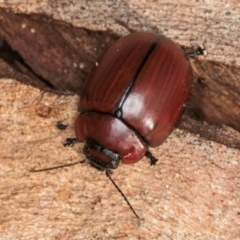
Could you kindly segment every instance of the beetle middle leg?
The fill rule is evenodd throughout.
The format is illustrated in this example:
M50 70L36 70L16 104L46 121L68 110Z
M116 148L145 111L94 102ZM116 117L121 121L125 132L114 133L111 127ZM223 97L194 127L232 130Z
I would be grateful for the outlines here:
M206 55L206 51L205 48L204 48L200 46L197 48L197 49L191 52L187 53L187 56L193 58L200 55Z
M79 142L77 138L67 138L65 143L63 144L66 148L66 146L71 147L72 147L78 142ZM57 128L61 130L66 130L68 126L68 125L63 123L62 121L58 121L56 125Z
M150 151L146 151L145 156L150 159L150 164L151 166L156 164L158 160L158 159L154 157L152 153Z

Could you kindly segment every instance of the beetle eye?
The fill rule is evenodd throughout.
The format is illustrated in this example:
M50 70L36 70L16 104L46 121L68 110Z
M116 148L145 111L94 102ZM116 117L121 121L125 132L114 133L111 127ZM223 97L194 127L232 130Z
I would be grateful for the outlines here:
M84 147L83 151L86 157L90 162L90 164L99 170L114 169L115 169L118 167L120 160L121 159L119 154L104 147L100 145L91 139L87 139Z

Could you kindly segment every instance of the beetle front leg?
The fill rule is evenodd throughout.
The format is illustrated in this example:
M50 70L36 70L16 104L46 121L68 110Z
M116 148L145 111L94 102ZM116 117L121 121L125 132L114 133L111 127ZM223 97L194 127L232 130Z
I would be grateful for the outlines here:
M150 159L150 164L151 166L156 164L158 160L158 159L154 157L152 153L150 151L146 151L145 156Z
M65 146L72 147L76 144L75 143L79 142L77 138L67 138L65 143L63 145Z

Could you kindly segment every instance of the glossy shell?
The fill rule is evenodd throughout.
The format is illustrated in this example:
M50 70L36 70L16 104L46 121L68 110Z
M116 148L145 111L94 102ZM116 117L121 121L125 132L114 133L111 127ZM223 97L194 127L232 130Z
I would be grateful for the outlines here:
M93 139L105 147L118 152L121 156L123 162L128 163L132 163L140 160L147 150L148 145L155 147L161 144L172 131L182 114L185 104L190 93L192 78L192 73L189 61L180 47L168 38L157 34L142 32L131 34L122 38L113 44L101 57L98 62L98 65L94 67L87 80L83 89L79 106L80 113L76 121L76 134L79 140L83 141L87 138Z

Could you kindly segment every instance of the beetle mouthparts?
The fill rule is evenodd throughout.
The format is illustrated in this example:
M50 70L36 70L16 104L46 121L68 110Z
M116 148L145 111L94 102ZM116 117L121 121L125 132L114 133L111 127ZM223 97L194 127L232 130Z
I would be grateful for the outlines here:
M108 149L91 139L87 139L84 147L83 152L89 161L92 166L99 170L116 169L118 166L121 158L119 154L109 149Z

